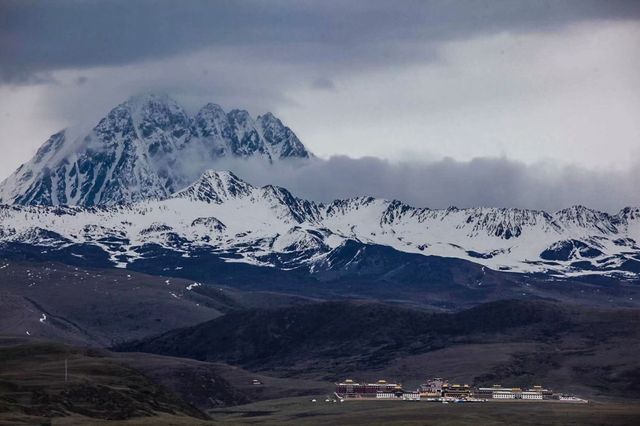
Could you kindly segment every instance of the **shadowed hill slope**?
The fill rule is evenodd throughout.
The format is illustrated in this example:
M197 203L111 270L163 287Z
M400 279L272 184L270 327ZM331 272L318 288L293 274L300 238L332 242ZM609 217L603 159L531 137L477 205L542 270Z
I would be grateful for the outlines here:
M106 350L82 348L30 338L0 336L0 424L95 424L101 421L133 421L145 424L210 424L206 410L270 399L303 395L327 393L331 387L329 383L291 379L281 379L258 374L222 363L209 363L186 359L139 353L116 354ZM252 385L252 379L259 379L262 386ZM68 379L65 383L65 359L67 363Z
M458 313L429 313L376 304L330 302L278 309L235 312L205 323L119 346L118 350L147 352L212 361L222 361L259 371L266 371L284 376L318 378L333 380L349 375L382 372L404 373L419 378L426 374L447 375L447 359L457 359L464 367L457 375L477 384L490 384L498 380L510 383L528 385L535 381L581 390L593 395L598 393L622 396L638 395L640 365L634 354L640 347L640 312L636 310L602 310L560 305L555 303L507 300L485 304ZM437 357L447 351L447 357Z

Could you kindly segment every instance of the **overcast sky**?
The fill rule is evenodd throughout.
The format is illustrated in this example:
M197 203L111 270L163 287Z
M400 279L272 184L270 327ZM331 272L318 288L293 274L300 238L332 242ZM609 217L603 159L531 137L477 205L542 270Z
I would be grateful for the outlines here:
M227 109L243 108L255 115L271 110L292 128L309 149L325 160L323 172L305 187L298 175L291 185L304 195L321 198L366 191L434 207L477 204L553 208L568 203L584 203L611 210L640 202L640 189L636 189L640 151L640 1L513 1L108 1L0 1L0 179L30 158L49 135L66 126L91 127L115 105L136 93L154 91L168 93L193 111L211 100ZM346 186L330 180L335 170L345 166L362 172ZM414 183L410 192L401 183L409 177L431 181ZM287 172L273 177L286 185ZM256 180L268 180L261 171L253 173Z

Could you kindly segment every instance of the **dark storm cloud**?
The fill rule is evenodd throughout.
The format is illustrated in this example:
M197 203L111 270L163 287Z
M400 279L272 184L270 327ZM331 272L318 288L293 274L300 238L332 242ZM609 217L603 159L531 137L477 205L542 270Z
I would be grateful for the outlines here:
M263 163L251 161L222 161L215 168L233 170L240 177L255 185L275 184L286 188L298 196L324 202L357 196L371 196L389 199L396 199L417 207L446 208L450 206L465 207L509 207L543 209L551 212L574 205L582 205L614 213L627 206L640 206L640 193L637 189L637 183L640 179L640 163L626 171L594 171L575 166L560 165L547 162L529 165L505 158L479 158L469 161L458 161L448 158L434 162L420 161L393 162L371 157L356 159L337 155L327 160L320 160L308 165L280 164L276 167L266 167Z
M243 107L255 114L270 110L282 116L323 159L335 154L374 155L398 159L455 157L475 161L452 160L391 162L383 159L334 157L305 166L267 168L251 162L220 163L254 184L281 184L297 195L321 201L361 195L398 199L417 206L499 206L556 209L578 203L609 211L640 203L636 182L640 181L637 144L638 81L637 77L640 1L603 0L351 1L200 1L136 0L16 1L0 0L0 107L4 154L0 162L0 176L7 176L21 161L25 161L48 136L66 125L91 128L110 108L133 94L150 91L169 92L194 111L209 100L228 108ZM523 162L497 157L502 152ZM567 161L589 167L566 166Z
M395 61L411 61L420 60L412 49L399 48L398 42L420 42L445 40L477 33L507 30L552 30L560 25L587 19L637 19L640 15L640 2L632 0L521 1L373 1L170 1L166 0L58 1L0 1L0 81L33 83L37 74L58 69L127 64L205 48L244 48L251 55L268 57L291 62L309 62L338 67L374 66Z

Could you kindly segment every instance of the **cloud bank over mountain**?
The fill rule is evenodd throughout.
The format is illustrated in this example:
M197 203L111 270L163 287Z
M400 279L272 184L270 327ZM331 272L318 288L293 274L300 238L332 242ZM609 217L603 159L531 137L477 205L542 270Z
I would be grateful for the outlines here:
M356 159L343 156L335 156L328 159L305 163L293 162L279 163L277 167L271 167L259 161L224 159L217 162L217 168L231 170L253 185L275 184L287 188L296 195L325 203L336 198L348 198L356 196L371 196L389 199L397 199L417 207L442 208L453 206L462 208L479 206L528 208L554 211L573 205L583 205L613 213L624 207L640 205L640 192L637 188L637 183L640 179L640 165L627 171L595 171L575 166L565 166L548 162L528 165L505 158L479 158L469 161L458 161L448 158L437 161L408 161L394 162L372 157Z
M245 111L236 109L226 113L220 106L209 103L190 116L180 104L166 95L148 94L134 97L112 109L93 130L60 132L48 139L29 162L19 168L0 185L0 200L5 203L83 205L126 203L146 198L163 198L192 183L205 170L231 170L255 185L279 185L299 196L321 202L329 202L335 199L365 196L399 200L417 207L442 208L450 207L513 207L553 211L579 204L614 213L624 207L640 205L636 184L640 177L640 167L617 170L603 168L595 170L548 160L529 164L504 157L477 157L465 162L451 158L396 160L368 157L335 156L320 158L313 155L287 125L270 113L253 118Z

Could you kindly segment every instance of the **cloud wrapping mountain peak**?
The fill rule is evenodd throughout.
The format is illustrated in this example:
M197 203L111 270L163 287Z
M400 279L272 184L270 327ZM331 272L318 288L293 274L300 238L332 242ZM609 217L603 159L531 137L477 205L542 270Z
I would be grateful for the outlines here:
M227 114L216 104L208 103L193 117L189 116L181 106L167 95L147 94L133 97L114 108L87 134L71 140L64 131L55 134L43 145L32 160L23 165L0 185L0 202L9 203L43 205L81 205L86 206L134 202L147 198L163 198L187 186L204 170L212 167L215 161L224 158L258 159L268 164L289 159L309 159L313 157L292 131L270 113L264 115L255 120L245 110L233 110Z

